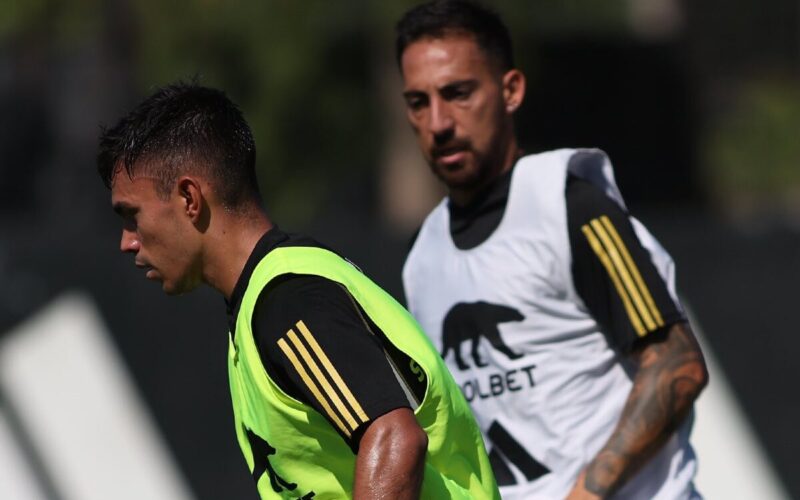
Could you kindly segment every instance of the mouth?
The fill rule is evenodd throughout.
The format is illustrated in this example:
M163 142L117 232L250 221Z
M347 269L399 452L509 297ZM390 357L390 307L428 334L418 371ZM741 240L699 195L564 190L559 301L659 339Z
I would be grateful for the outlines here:
M139 262L134 262L137 268L145 270L145 278L152 280L157 279L157 273L156 269L149 265Z
M434 150L432 155L435 163L449 170L453 170L459 168L463 163L469 151L468 147L465 145L456 145L444 148L438 148Z

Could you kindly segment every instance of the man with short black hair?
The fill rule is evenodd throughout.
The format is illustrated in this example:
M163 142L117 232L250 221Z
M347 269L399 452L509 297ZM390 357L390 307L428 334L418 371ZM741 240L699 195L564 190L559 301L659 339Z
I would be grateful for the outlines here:
M396 54L403 80L407 115L424 156L436 176L448 187L448 196L425 219L402 270L408 306L441 353L473 409L485 435L491 461L504 498L594 498L671 499L700 498L692 485L697 461L688 440L693 403L708 380L704 360L674 291L674 266L668 254L638 221L630 216L615 182L610 159L598 149L565 149L524 156L517 142L512 118L525 96L525 76L514 67L510 35L498 16L482 6L461 0L427 2L408 11L397 24Z
M286 233L274 226L262 207L254 170L255 146L250 129L238 108L221 91L181 82L159 89L101 136L97 170L111 193L113 209L122 217L121 251L133 254L135 263L168 294L181 294L206 283L226 297L230 329L228 367L237 438L261 498L500 498L480 434L469 407L439 357L410 315L352 264L310 238Z

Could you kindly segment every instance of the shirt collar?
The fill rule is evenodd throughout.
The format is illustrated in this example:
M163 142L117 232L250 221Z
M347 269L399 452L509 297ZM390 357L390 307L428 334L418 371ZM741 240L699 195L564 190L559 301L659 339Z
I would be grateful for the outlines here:
M236 321L244 294L249 284L252 275L256 267L263 258L272 250L288 239L288 235L282 231L276 226L274 226L264 234L257 243L245 264L239 277L229 300L226 300L226 309L230 331L234 335Z

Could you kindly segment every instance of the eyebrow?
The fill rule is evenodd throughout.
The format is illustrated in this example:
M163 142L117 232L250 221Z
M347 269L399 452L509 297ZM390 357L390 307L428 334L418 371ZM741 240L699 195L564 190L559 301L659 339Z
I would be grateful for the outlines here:
M404 91L402 95L406 98L423 95L425 95L425 92L417 90L407 90L409 91Z
M477 79L465 79L461 80L457 80L449 83L445 85L438 89L440 92L446 89L449 89L467 87L474 88L478 83Z
M474 78L466 78L468 79L457 80L449 82L442 86L435 89L440 92L445 89L458 87L469 86L474 86L478 84L478 80ZM409 97L417 95L423 95L427 93L425 91L413 89L410 89L403 92L403 97Z

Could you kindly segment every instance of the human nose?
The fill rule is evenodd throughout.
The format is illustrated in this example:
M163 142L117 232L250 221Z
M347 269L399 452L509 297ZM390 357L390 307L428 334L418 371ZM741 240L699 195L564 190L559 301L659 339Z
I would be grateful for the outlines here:
M135 253L139 251L140 247L140 242L138 237L135 232L123 228L120 244L120 250L124 253L131 252Z
M452 131L454 125L454 121L446 102L440 99L433 99L431 103L430 112L430 129L434 136L439 136L447 134Z

